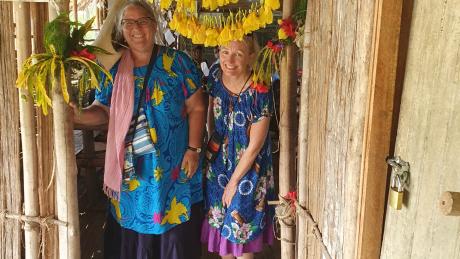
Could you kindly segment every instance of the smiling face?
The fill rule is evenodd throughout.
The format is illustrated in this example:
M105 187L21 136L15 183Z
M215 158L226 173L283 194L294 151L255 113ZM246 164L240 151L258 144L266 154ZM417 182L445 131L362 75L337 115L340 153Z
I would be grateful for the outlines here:
M242 41L232 41L226 46L221 46L219 53L220 64L223 74L229 76L242 76L246 75L250 71L250 67L253 61L255 54L256 53L252 52L246 42Z
M123 13L122 22L122 28L123 36L127 44L131 49L132 51L139 52L145 52L147 53L152 50L154 42L155 27L155 23L153 19L149 17L148 13L142 7L134 5L128 5L125 9Z

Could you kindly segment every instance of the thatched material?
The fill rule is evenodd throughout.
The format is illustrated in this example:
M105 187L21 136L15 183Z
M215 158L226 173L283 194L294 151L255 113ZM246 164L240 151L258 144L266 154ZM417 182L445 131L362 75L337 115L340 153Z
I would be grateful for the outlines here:
M2 217L3 212L22 213L22 189L20 179L20 154L19 117L18 92L15 87L15 83L17 72L15 64L14 41L14 32L12 2L0 2L0 67L0 129L0 259L21 258L21 239L22 235L20 223L14 220L9 220Z

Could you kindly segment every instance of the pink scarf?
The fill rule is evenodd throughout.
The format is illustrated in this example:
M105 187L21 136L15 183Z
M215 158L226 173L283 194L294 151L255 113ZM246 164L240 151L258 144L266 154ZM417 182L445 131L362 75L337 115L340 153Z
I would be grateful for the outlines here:
M105 160L104 183L103 189L107 196L119 200L120 198L120 192L125 160L125 139L133 115L134 99L134 78L133 73L134 63L130 51L128 50L123 52L115 78L113 85L110 110Z

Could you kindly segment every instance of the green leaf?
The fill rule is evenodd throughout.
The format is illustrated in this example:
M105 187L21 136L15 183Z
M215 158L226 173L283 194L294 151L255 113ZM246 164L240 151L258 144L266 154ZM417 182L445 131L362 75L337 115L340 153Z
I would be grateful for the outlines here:
M60 61L60 72L61 88L62 94L64 99L66 103L69 103L69 95L67 87L67 82L65 73L65 69L64 62Z

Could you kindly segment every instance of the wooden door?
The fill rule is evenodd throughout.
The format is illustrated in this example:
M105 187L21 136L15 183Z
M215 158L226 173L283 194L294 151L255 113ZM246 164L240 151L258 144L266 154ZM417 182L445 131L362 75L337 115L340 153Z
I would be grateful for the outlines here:
M444 258L449 259L460 258L460 216L443 216L438 206L439 198L444 191L460 192L460 0L427 0L414 2L405 78L397 136L395 154L410 163L410 184L406 189L403 208L398 211L387 206L381 258L395 259L422 258Z

